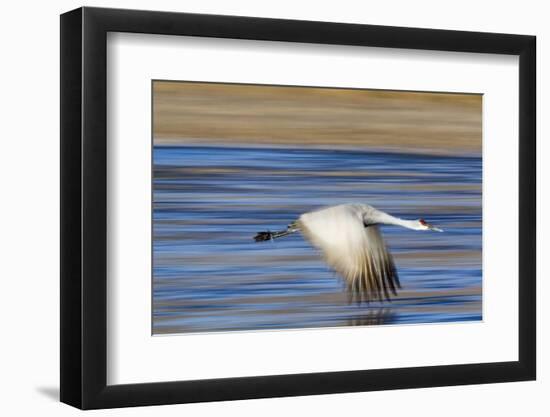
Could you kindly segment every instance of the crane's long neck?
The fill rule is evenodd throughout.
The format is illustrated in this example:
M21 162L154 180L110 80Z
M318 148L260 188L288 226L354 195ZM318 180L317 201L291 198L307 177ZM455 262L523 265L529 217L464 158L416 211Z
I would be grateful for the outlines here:
M395 217L386 213L379 212L381 213L377 217L377 223L382 224L394 225L403 227L414 230L419 230L419 224L417 220L408 220Z

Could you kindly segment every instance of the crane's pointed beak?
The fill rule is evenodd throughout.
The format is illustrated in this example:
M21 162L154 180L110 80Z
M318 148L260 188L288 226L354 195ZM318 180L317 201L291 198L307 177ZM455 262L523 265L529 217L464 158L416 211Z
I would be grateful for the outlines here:
M441 229L430 225L429 228L430 230L438 232L443 232L443 230Z

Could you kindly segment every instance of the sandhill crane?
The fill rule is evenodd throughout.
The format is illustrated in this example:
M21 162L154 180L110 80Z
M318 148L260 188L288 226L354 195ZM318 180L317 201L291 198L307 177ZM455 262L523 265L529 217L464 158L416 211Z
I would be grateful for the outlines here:
M276 232L259 232L254 238L256 242L267 241L280 238L300 231L313 246L320 249L327 264L343 277L347 290L349 301L366 302L377 300L381 301L390 299L390 292L396 296L396 288L400 288L398 276L393 259L385 244L378 227L380 224L401 226L413 230L429 230L441 232L442 230L427 223L424 219L406 220L395 217L366 204L343 204L305 213L284 230Z

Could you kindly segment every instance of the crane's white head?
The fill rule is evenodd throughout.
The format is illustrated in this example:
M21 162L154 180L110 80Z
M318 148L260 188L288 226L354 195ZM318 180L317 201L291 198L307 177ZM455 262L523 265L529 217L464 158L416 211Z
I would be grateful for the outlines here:
M416 230L430 230L439 232L443 232L443 230L436 227L430 224L423 219L422 218L416 221L417 225Z

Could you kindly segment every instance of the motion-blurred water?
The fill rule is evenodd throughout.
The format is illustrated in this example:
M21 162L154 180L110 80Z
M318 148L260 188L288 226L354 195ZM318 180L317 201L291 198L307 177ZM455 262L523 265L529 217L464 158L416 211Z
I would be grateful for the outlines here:
M298 328L481 320L481 214L481 186L482 162L480 157L444 156L378 152L236 147L156 146L154 150L153 334L215 331ZM253 236L259 231L284 229L302 213L324 206L349 202L365 202L396 216L412 219L422 218L444 229L445 233L420 232L389 226L382 226L385 239L394 256L402 287L398 297L390 303L348 304L342 284L313 248L298 233L273 242L254 243Z

